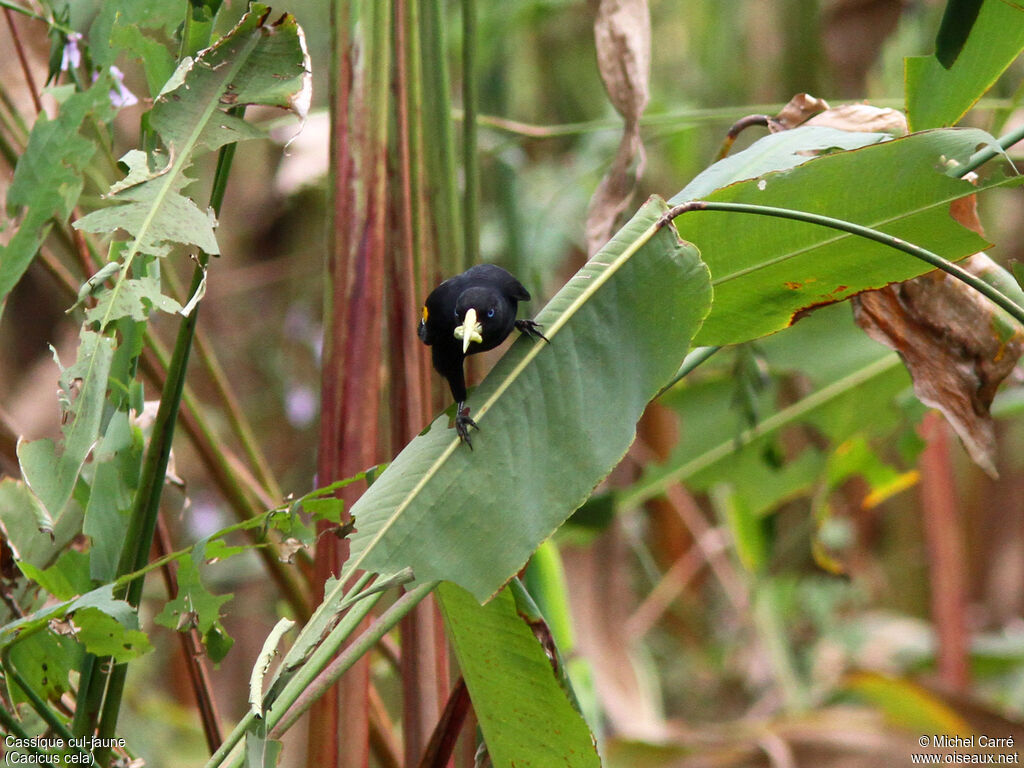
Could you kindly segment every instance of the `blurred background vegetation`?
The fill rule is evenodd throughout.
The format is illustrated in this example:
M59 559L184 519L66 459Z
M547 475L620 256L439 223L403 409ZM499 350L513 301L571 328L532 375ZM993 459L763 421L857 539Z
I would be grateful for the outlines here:
M920 733L970 731L1024 741L1024 391L1012 380L996 400L999 479L977 470L941 421L930 424L949 454L939 474L916 473L924 443L918 432L924 409L912 399L905 376L885 390L885 404L863 389L842 403L842 416L863 426L836 443L827 429L798 424L757 446L757 461L781 466L808 440L832 461L833 478L767 496L752 529L764 563L753 573L732 544L737 493L710 479L693 495L683 487L614 518L599 494L558 536L568 575L578 651L591 667L608 763L617 766L902 765ZM775 113L793 94L807 91L836 104L852 99L901 108L904 56L931 53L943 2L899 0L651 0L651 98L641 125L647 164L630 212L651 192L669 197L712 162L730 124L749 113ZM284 490L301 493L315 486L327 154L328 2L294 0L287 6L307 32L314 77L313 113L305 131L290 144L255 142L240 145L218 232L223 255L212 273L200 323ZM595 63L592 4L575 0L508 0L478 4L481 178L480 237L482 260L504 264L529 286L538 308L582 262L587 204L620 142L621 120L610 106ZM728 438L796 400L810 385L829 381L828 359L882 355L876 343L836 329L852 325L844 303L817 313L790 332L721 354L654 406L630 455L608 483L625 486L685 442L718 430ZM0 403L4 425L0 471L17 476L11 433L35 438L59 432L50 342L70 360L78 328L63 315L70 302L38 263L11 295L0 333ZM170 631L153 628L154 653L137 662L121 723L150 765L202 764L205 751ZM222 619L237 646L212 675L223 717L233 721L244 709L248 669L282 608L254 556L209 572L214 592L235 594ZM179 547L230 523L220 492L189 441L177 440L174 470L186 483L169 518ZM937 668L935 575L952 570L964 576L969 669L958 681ZM1005 265L1024 258L1024 208L1019 191L991 191L981 215L996 260ZM1019 60L968 118L994 134L1024 119L1019 104L1024 61ZM955 546L929 549L922 499L930 482L955 500ZM459 108L460 22L456 4L447 4L453 99ZM378 687L394 718L398 708L393 667L377 661ZM206 372L193 370L189 381L202 403L216 400ZM116 138L113 157L137 145L132 113ZM32 53L45 63L48 41L18 19ZM130 88L143 76L134 62L120 62ZM854 473L835 468L851 451L861 457ZM174 328L164 317L154 331L170 344ZM5 55L3 79L14 81L14 62ZM756 128L739 138L738 149L760 135ZM214 426L225 417L210 407Z

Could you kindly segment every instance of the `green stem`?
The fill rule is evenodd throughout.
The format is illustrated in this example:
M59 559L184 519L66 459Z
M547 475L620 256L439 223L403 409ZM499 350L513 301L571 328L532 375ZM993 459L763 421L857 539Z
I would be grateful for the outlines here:
M31 706L49 727L53 731L54 735L61 738L67 744L71 739L73 735L63 721L39 696L30 684L26 681L15 667L9 663L8 656L12 646L7 646L0 657L0 664L9 680L15 683L27 697Z
M311 707L314 701L335 683L338 678L379 642L403 617L436 587L436 582L419 586L405 593L335 658L344 643L382 596L383 592L372 594L356 602L281 690L266 713L266 724L268 731L274 729L273 737L277 738ZM247 730L255 721L255 716L250 710L239 722L206 764L206 768L214 768L224 764L244 737Z
M187 367L199 313L198 305L181 321L141 472L123 552L118 568L118 574L139 570L146 565L153 539L175 428L184 390ZM118 664L110 673L99 721L98 736L103 739L112 739L115 733L127 671L127 664ZM219 215L226 183L235 146L230 144L220 149L211 196L211 208ZM132 580L121 594L136 609L141 601L144 579ZM198 290L204 278L209 255L201 252L193 276L189 296ZM110 748L102 747L95 752L95 760L102 765L109 760Z
M463 207L463 224L464 250L466 262L471 265L479 262L479 163L477 147L477 119L478 99L476 73L476 35L477 17L476 0L462 0L463 47L462 52L462 96L464 117L463 124L463 169L465 180Z
M988 145L973 154L964 166L957 167L954 174L950 174L961 178L990 160L1004 153L1012 146L1024 138L1024 124L998 139L995 146Z
M146 565L156 526L157 517L178 413L180 406L191 345L198 316L198 306L181 324L144 461L126 538L126 545L118 569L119 573L138 570ZM111 671L98 727L98 736L102 739L112 739L115 733L127 670L127 664L117 664ZM141 601L144 580L140 578L132 581L121 596L137 609ZM208 257L203 253L193 276L192 291L198 289ZM109 748L102 747L95 752L96 761L102 765L109 760Z
M16 738L26 742L31 738L13 714L13 706L11 712L4 706L0 706L0 725L2 729ZM46 753L37 748L31 746L26 748L27 752L37 757L35 763L38 764L42 762L39 757Z
M673 207L660 219L659 224L665 225L683 213L694 211L717 211L768 216L811 223L839 230L871 240L904 252L950 274L980 292L1024 325L1024 309L996 288L937 254L880 231L831 217L796 210L749 204L712 201L691 201Z
M7 0L0 0L0 7L16 12L42 22L46 23L54 29L59 29L66 32L71 31L59 25L52 19L49 19L28 9Z
M276 701L268 716L268 730L272 728L275 739L292 726L298 718L352 666L378 643L384 635L396 626L403 617L436 588L438 581L420 585L406 592L399 598L354 641L335 657L346 637L335 637L336 630L329 635L303 668L302 673L291 680ZM364 612L363 616L381 595L375 595L362 602L371 604ZM353 627L358 625L359 621L354 621Z

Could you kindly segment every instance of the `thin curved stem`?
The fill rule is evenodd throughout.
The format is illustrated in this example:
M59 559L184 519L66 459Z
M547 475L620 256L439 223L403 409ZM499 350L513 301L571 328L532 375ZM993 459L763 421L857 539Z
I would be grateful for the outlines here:
M873 229L846 221L803 211L750 204L713 201L690 201L676 206L667 211L658 222L659 226L665 226L678 216L691 211L718 211L769 216L805 222L835 229L875 241L906 253L950 274L980 292L1024 325L1024 309L996 288L939 255L901 239Z
M1004 154L1011 146L1024 139L1024 124L998 139L996 145L988 145L971 155L964 166L959 167L951 174L961 178L968 173L975 170L982 165L1000 154Z

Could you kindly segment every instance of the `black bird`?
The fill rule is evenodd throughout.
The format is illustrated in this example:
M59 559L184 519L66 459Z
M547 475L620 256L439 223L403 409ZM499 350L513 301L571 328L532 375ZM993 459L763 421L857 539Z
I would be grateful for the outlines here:
M478 428L465 405L467 395L463 363L465 356L492 349L502 343L514 328L530 336L546 340L536 322L516 319L518 301L530 301L530 294L512 274L495 265L485 264L472 267L466 271L441 283L426 299L418 329L419 338L432 349L433 366L448 382L457 406L455 426L459 438L472 448L469 427Z

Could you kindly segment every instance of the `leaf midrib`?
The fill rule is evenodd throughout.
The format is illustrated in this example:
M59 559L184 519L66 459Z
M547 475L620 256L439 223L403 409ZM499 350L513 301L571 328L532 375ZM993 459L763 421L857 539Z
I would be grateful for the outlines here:
M99 326L101 335L109 323L118 293L126 280L132 261L139 252L139 246L152 226L157 211L161 209L179 175L188 167L185 158L189 158L197 143L203 129L218 106L226 84L231 81L247 60L261 33L258 26L228 69L217 94L216 99L212 99L176 157L172 148L170 161L173 165L171 171L165 174L163 185L158 188L158 192L138 234L133 241L125 257L117 282L111 290L111 300ZM81 423L77 411L65 437L65 446L76 437ZM84 380L90 380L96 364L96 354L90 356ZM198 59L192 63L196 67L199 63Z

